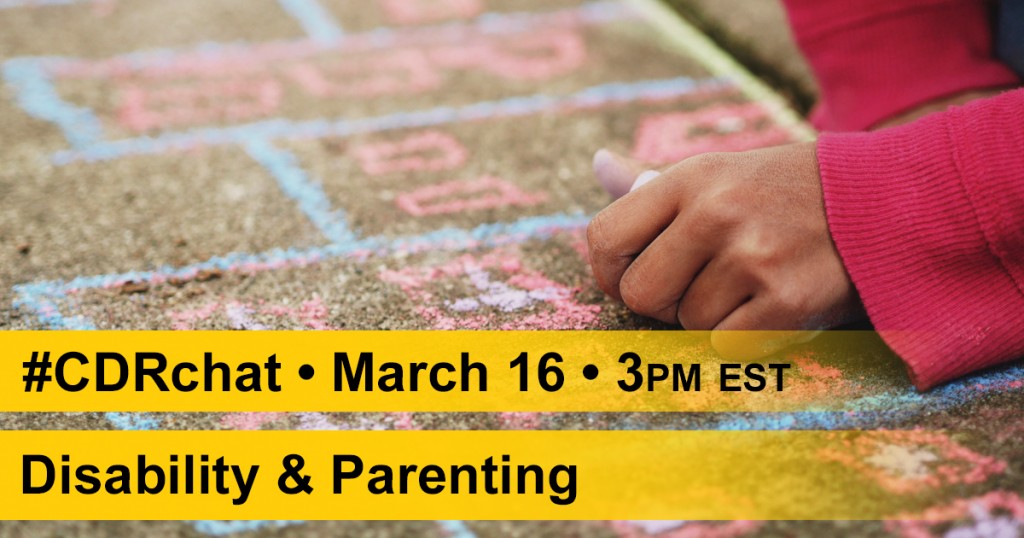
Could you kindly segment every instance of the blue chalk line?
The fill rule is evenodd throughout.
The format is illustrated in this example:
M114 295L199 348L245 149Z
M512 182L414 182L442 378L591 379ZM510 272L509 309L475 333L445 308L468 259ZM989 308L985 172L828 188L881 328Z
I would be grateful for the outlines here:
M679 77L667 79L627 83L612 83L593 86L569 95L536 94L461 106L445 106L414 112L402 112L369 118L295 121L281 118L227 127L203 128L121 140L99 142L87 147L57 152L51 157L54 165L63 165L82 160L90 162L111 160L131 155L155 154L201 146L214 146L245 143L252 140L313 139L328 137L341 137L403 129L419 128L500 118L520 117L565 109L583 109L648 100L671 99L701 91L725 89L732 86L725 78L696 79Z
M316 41L328 44L332 44L341 40L345 34L341 26L332 14L320 4L319 0L277 0L282 8L299 23L310 38Z
M346 243L355 241L356 237L349 229L346 214L341 210L333 210L326 194L318 183L311 180L299 164L296 155L280 149L263 140L253 139L244 144L245 149L250 156L270 172L286 195L299 203L299 208L332 243Z
M90 109L74 106L63 100L47 77L45 67L46 59L11 59L3 63L3 76L5 81L15 94L17 104L30 115L36 118L54 123L61 129L69 144L75 148L86 148L101 142L104 138L102 124Z

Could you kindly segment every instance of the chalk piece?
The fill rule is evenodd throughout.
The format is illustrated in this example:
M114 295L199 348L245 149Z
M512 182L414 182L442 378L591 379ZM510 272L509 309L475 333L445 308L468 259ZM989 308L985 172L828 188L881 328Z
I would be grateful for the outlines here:
M644 172L637 177L630 190L632 192L638 189L661 175L659 171L649 170Z
M605 149L601 149L594 155L593 168L595 176L604 189L616 199L621 197L630 192L630 188L634 183L638 173L643 169L639 164Z

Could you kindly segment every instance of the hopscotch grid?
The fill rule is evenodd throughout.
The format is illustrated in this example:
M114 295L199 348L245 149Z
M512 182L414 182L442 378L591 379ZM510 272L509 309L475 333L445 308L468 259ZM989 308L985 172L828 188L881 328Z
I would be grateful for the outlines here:
M166 267L151 271L132 271L75 278L69 281L54 280L15 285L15 307L29 310L35 313L37 322L51 329L80 329L93 328L94 324L81 316L63 317L56 301L69 300L77 293L93 289L106 289L116 287L128 282L145 282L156 286L172 279L191 280L201 271L214 269L253 272L304 266L334 259L365 261L370 258L412 254L432 250L441 250L453 252L515 244L534 239L542 239L560 233L584 229L590 217L579 213L561 213L546 216L528 217L505 223L485 223L471 229L448 227L426 233L392 238L381 235L318 247L274 249L259 254L237 253L214 257L205 261L176 268Z
M240 143L248 153L274 176L285 194L298 201L303 211L331 241L331 245L309 249L275 249L262 254L232 254L176 269L147 272L133 272L76 278L69 282L51 281L15 286L17 308L26 307L36 312L38 321L51 328L94 328L93 323L82 316L63 317L58 302L86 289L115 286L130 280L142 280L157 283L170 277L189 278L202 269L264 264L269 269L310 264L333 258L364 259L371 255L387 255L441 246L447 250L460 250L518 242L566 230L581 229L589 219L582 215L555 215L526 218L507 224L484 224L472 230L449 228L418 235L390 239L380 236L360 240L347 227L343 213L332 211L323 191L307 177L293 155L275 148L267 136L288 121L272 120L245 126L238 126L221 132L238 132L239 136L224 143ZM493 118L495 112L504 109L514 115L552 111L560 103L557 97L539 95L469 105L457 108L441 107L419 113L419 121L403 126L396 115L356 120L378 125L379 130L396 129ZM584 103L580 108L598 107L611 102L633 102L674 96L667 86L680 85L692 87L702 82L723 88L729 86L728 79L711 79L707 81L680 78L661 81L645 81L646 87L616 83L589 88L570 96ZM321 130L325 120L314 121L290 125L293 133L305 137L340 136L361 132L357 125L336 121L333 130ZM5 70L12 65L16 81L19 67L27 74L20 78L37 85L46 80L44 65L66 65L67 59L14 59L24 61L36 60L35 64L6 62ZM96 136L73 133L68 139L80 146ZM501 14L490 14L479 19L493 21ZM270 132L259 132L262 126L271 126ZM831 412L812 416L833 416Z
M332 210L325 194L301 167L294 155L272 145L273 138L317 138L490 119L487 114L496 110L511 111L510 116L558 111L557 97L540 95L457 107L443 107L418 113L408 125L402 125L399 115L353 120L269 121L202 133L198 139L188 140L183 133L166 133L172 140L161 147L159 139L143 138L103 142L102 124L91 111L61 101L47 74L74 67L75 61L62 58L15 58L4 63L4 76L27 113L60 126L72 149L53 155L54 163L63 164L79 159L100 160L121 156L111 144L136 144L150 152L168 151L203 143L238 144L277 180L284 194L296 201L308 217L332 243L325 247L275 249L259 254L234 253L183 267L119 273L14 286L16 307L35 311L38 321L49 328L95 329L94 324L83 316L62 316L60 302L72 301L74 294L90 289L111 287L130 280L159 283L171 278L191 278L204 269L217 268L244 271L259 271L302 266L340 258L356 260L436 248L455 251L513 243L584 228L589 218L577 213L524 218L511 223L485 224L470 230L447 228L424 234L395 238L380 236L361 239L349 229L344 212ZM860 398L849 403L854 411L815 411L792 413L722 413L711 428L745 430L874 428L919 416L921 412L948 409L975 395L1022 386L1023 366L1013 366L953 383L923 395L910 390ZM292 7L309 38L277 43L302 47L338 44L344 34L340 27L308 17L322 7L314 0L278 0L285 9ZM711 70L722 78L709 80L711 85L735 86L760 102L766 93L733 65L720 64ZM192 522L196 531L217 535L302 523L298 521L207 522ZM162 420L148 414L107 413L107 419L119 429L158 429ZM767 99L779 123L799 137L811 137L806 126L782 110L776 99ZM401 41L401 33L384 27L361 37L369 44L379 46ZM95 0L0 0L0 9L36 5L65 5ZM439 521L439 528L450 537L471 538L476 535L462 521ZM650 81L649 93L612 103L664 98L657 90L657 83L680 83L685 79ZM477 18L479 28L502 29L505 14L488 14ZM121 59L157 58L162 52L125 55ZM218 45L204 44L196 53L218 53ZM465 25L451 24L436 27L443 32L463 29ZM689 33L677 40L682 44L694 45ZM578 93L582 102L595 98L595 94ZM31 94L51 104L30 101Z
M616 0L599 0L576 7L542 13L485 13L469 24L461 22L410 29L383 27L328 42L313 38L282 40L258 44L240 42L232 44L204 43L185 51L172 49L127 53L102 61L131 71L140 65L150 68L163 62L175 63L194 54L201 58L235 54L249 47L283 47L283 58L308 55L329 50L344 52L359 51L366 47L389 48L403 44L403 36L410 35L416 38L413 42L437 42L438 37L459 38L471 30L482 34L535 32L539 23L557 24L567 17L578 17L583 24L602 24L629 16L638 17L637 13ZM70 146L76 149L97 148L100 154L105 144L128 141L145 146L152 137L145 137L104 142L102 123L93 110L77 106L62 99L54 83L53 75L76 70L81 65L91 66L98 62L59 56L10 58L3 63L3 73L6 84L14 91L17 102L31 116L53 123L61 129ZM250 124L256 127L273 123L276 119ZM59 152L54 159L58 164L63 160Z
M222 42L205 42L183 49L154 49L124 53L102 60L57 56L14 58L20 60L40 60L49 73L64 78L114 76L130 71L151 71L191 61L203 61L259 51L273 61L294 59L329 51L347 53L448 42L453 42L479 35L506 35L543 30L547 26L574 25L600 25L612 22L640 19L639 13L618 0L595 0L574 8L567 8L540 13L532 12L490 13L482 15L471 22L455 22L407 28L383 27L348 35L343 41L328 45L305 37L299 38L271 40L256 43L244 41Z
M310 180L293 155L275 148L269 143L267 134L243 131L237 138L244 148L278 183L284 193L299 202L300 208L331 242L327 247L308 249L274 249L262 254L228 254L175 270L166 268L150 272L140 271L76 278L69 283L45 282L15 286L15 307L33 310L39 322L48 327L58 329L93 329L96 325L82 316L63 317L56 302L69 299L68 294L91 288L116 286L131 280L159 284L161 272L172 273L177 278L188 278L203 269L227 269L234 263L289 263L307 258L316 261L338 257L363 258L372 253L389 255L399 252L417 252L438 247L455 251L520 242L558 232L582 229L589 220L589 215L560 213L539 217L528 217L509 223L483 224L471 230L445 228L417 235L389 238L382 235L359 240L348 228L344 212L332 210L323 189ZM706 92L728 93L732 88L727 81L680 78L631 84L613 83L590 88L564 99L579 99L578 107L558 107L559 99L550 97L518 97L496 103L478 103L462 107L464 121L495 119L503 104L516 116L548 112L586 110L612 104L627 104L639 102L656 102L702 95ZM380 120L391 129L436 125L435 121L396 123L401 114ZM452 109L442 108L411 115L437 119L438 112ZM522 106L532 102L553 106ZM459 119L447 117L448 123L456 123ZM375 118L364 120L373 123Z
M261 254L233 253L176 269L165 267L155 271L134 271L76 278L67 283L53 281L15 286L15 306L34 311L39 322L51 328L90 329L95 324L79 316L64 318L54 301L68 299L68 294L92 288L112 287L128 281L141 281L157 284L171 277L187 279L204 269L227 269L235 264L288 263L306 259L320 260L345 257L359 260L371 255L392 255L398 252L411 253L437 248L455 251L520 242L560 232L582 229L590 219L588 215L559 213L537 217L526 217L512 222L483 224L469 230L448 227L420 234L392 238L382 235L361 239L349 229L344 212L333 210L329 200L319 185L312 182L294 155L273 147L269 134L244 132L237 139L253 159L277 181L283 193L299 203L300 209L332 243L324 247L273 249ZM504 101L519 116L534 113L587 110L613 104L628 104L640 102L659 102L702 95L707 91L719 96L734 89L725 81L715 79L702 81L682 78L629 84L615 83L593 87L563 99L579 99L579 107L523 107L523 103L541 103L558 106L559 98L519 97ZM489 102L462 107L471 122L499 118L494 113L502 108ZM412 125L402 124L389 127L395 129L437 125L433 122ZM437 116L437 109L421 113L410 113L430 118ZM400 114L383 118L383 124L393 124ZM448 116L448 123L458 123Z
M97 143L89 147L56 152L51 158L51 163L60 167L78 161L96 162L115 159L131 155L159 154L163 152L242 143L255 139L273 141L282 139L305 140L356 135L526 116L535 114L569 112L602 108L607 106L673 99L706 92L729 91L734 87L727 78L694 79L686 77L626 83L608 83L589 87L572 94L559 96L542 93L458 106L443 106L425 110L354 119L318 119L299 121L278 118L227 127L204 128L181 132L169 132L153 137L140 137Z
M305 215L332 243L323 248L274 250L262 255L235 254L168 271L136 272L73 279L67 283L54 281L15 286L16 306L35 310L39 321L53 328L95 329L95 325L83 316L63 317L59 302L80 291L136 279L156 282L171 275L194 276L203 268L238 264L263 265L270 270L290 265L299 266L337 257L364 258L368 256L437 248L457 250L519 242L585 226L589 217L565 214L524 218L509 224L483 224L471 230L447 228L423 234L387 240L382 236L360 239L349 229L345 213L333 210L325 193L304 171L295 155L274 146L268 135L281 128L301 137L342 136L360 132L360 123L337 120L324 129L323 120L294 124L283 119L237 128L238 137L227 142L238 144L275 179L285 195L296 201ZM459 108L441 107L425 112L409 125L402 125L398 115L378 119L377 127L396 129L493 118L503 111L510 116L556 111L564 105L584 109L620 102L632 102L665 98L667 89L658 84L680 84L691 91L698 83L689 78L655 82L629 96L636 87L622 84L605 85L584 90L566 100L544 95L477 104ZM72 148L84 153L95 151L104 156L102 124L92 111L62 101L47 73L56 66L67 68L67 59L18 59L5 62L3 75L28 113L59 125ZM296 18L315 44L336 45L345 33L316 0L278 0L283 9ZM301 523L297 521L281 522L257 521L245 522L193 522L196 531L213 535L252 531L263 528ZM160 419L146 414L107 413L107 420L120 429L159 429ZM438 526L445 534L459 538L472 538L476 534L462 521L439 521ZM476 24L482 29L503 27L503 21L514 20L495 13L479 17ZM160 145L149 137L134 142L157 152ZM72 151L53 156L55 162L71 161ZM724 80L711 80L709 86L728 86ZM260 133L261 126L269 126L269 133ZM374 120L363 120L368 127ZM174 149L174 142L163 149ZM361 132L376 132L371 128Z
M286 13L297 21L311 39L328 43L332 43L344 37L344 31L336 19L316 0L278 0L278 3ZM67 6L83 4L96 4L106 0L0 0L0 10L8 10L20 8L30 8Z
M354 252L411 250L433 248L441 244L458 249L473 248L478 244L500 244L528 239L561 230L575 229L587 221L585 216L556 214L545 217L521 219L506 226L513 233L502 238L502 225L482 225L473 230L443 229L419 235L392 239L389 247L381 247L389 241L382 236L359 241L348 228L344 213L332 210L328 199L319 186L311 182L292 155L274 148L269 142L273 129L289 122L281 120L270 120L251 125L233 127L226 131L238 135L225 143L239 144L277 180L284 193L299 202L300 208L332 243L314 257L342 256ZM16 58L5 63L5 75L21 96L40 93L56 101L56 114L35 114L64 127L69 141L79 147L96 146L97 131L81 130L82 111L60 100L46 73L74 63L67 58L40 58ZM502 111L514 115L548 112L548 105L559 105L559 98L544 95L473 104L461 108L443 107L412 115L413 121L403 126L400 114L379 118L384 128L405 128L455 122L494 118ZM586 89L575 95L586 109L611 103L665 98L685 94L704 83L710 89L727 87L724 81L697 81L681 78L668 81L653 81L633 95L634 86L627 84L608 84ZM56 301L68 299L68 293L86 289L49 282L15 286L15 307L34 310L38 321L51 328L92 329L95 324L81 316L64 317ZM477 18L477 26L484 31L500 30L511 22L518 32L523 24L552 14L515 13L511 14L488 13ZM295 131L303 137L342 136L359 132L359 121L373 125L374 117L350 123L336 122L333 132L318 131L316 127L325 124L323 119L296 124ZM617 2L598 1L575 8L553 12L557 16L576 11L583 12L585 20L604 22L622 6ZM119 276L103 275L95 279L77 279L73 281L124 279L151 280L154 273L130 272ZM226 259L250 256L241 254L213 258L194 267L214 266ZM129 59L168 57L167 52L129 54ZM216 49L208 44L199 47L201 54ZM664 84L680 83L681 88L664 89ZM266 255L272 258L283 252L275 248ZM458 28L458 23L439 26L443 29ZM297 249L288 249L283 256L286 260ZM186 266L179 274L197 271ZM136 139L152 144L152 138ZM12 84L26 79L31 84ZM267 125L271 133L259 132ZM31 101L25 108L33 113Z
M333 211L323 190L310 180L291 154L276 149L269 143L275 129L292 126L292 133L304 138L349 135L353 133L490 119L506 114L516 116L553 111L560 105L571 106L574 98L576 109L587 109L608 104L670 98L705 89L726 89L727 82L718 80L700 81L684 78L634 84L612 83L585 89L567 98L539 95L473 104L458 108L442 107L417 113L335 122L333 130L317 129L325 125L324 120L314 120L297 124L281 120L272 120L228 128L222 132L234 134L222 143L239 144L274 177L285 194L298 202L301 210L332 243L321 255L379 249L386 239L377 237L361 241L348 228L344 212ZM59 58L21 58L6 62L5 69L8 81L28 80L29 84L16 85L20 95L41 94L56 102L53 115L35 113L64 127L69 141L79 147L97 146L98 130L81 132L82 111L60 100L45 72L67 65L71 60ZM16 286L15 307L34 310L39 321L50 328L92 329L94 324L82 316L64 317L56 301L67 298L67 291L79 288L41 284ZM496 228L492 225L484 225L459 235L462 230L444 229L416 236L393 239L391 251L433 247L436 241L462 248L473 248L473 238ZM503 21L523 21L521 14L484 14L477 19L484 29L501 29ZM608 20L599 15L618 3L595 2L582 6L589 19ZM567 230L586 222L586 217L557 215L541 218L555 223L567 216L572 222ZM523 224L527 228L537 220L528 218L512 224L509 230ZM533 237L535 233L509 235L509 239L524 240ZM145 273L126 273L125 278L147 280ZM490 243L505 243L499 233ZM153 138L141 138L143 144L154 144ZM220 258L214 257L207 265L215 265ZM537 18L537 14L528 14L531 21ZM30 101L25 108L34 112ZM99 124L90 116L89 124ZM45 104L34 108L46 110ZM269 126L269 132L259 132Z

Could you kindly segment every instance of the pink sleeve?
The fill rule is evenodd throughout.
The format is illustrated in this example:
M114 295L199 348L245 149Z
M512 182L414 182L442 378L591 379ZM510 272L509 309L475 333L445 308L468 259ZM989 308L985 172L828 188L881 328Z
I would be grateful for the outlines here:
M914 123L871 133L822 135L818 143L818 155L830 230L846 267L877 330L894 351L907 363L914 384L922 390L970 372L1024 356L1024 88L926 117Z
M931 100L973 89L1015 86L1019 80L1012 71L994 58L990 14L986 0L784 0L797 41L812 67L821 88L821 99L811 119L820 130L855 131L870 128L882 120Z

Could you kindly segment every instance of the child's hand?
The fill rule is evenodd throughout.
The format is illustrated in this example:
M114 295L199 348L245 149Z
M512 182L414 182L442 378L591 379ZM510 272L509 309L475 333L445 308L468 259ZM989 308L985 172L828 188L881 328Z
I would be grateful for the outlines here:
M684 160L600 212L588 226L591 264L600 287L638 313L692 330L810 330L832 327L863 317L857 294L846 272L828 230L814 143L805 143L740 153L707 154ZM627 184L633 178L615 178L614 174L635 174L634 166L605 154L597 159L596 172L604 185Z

